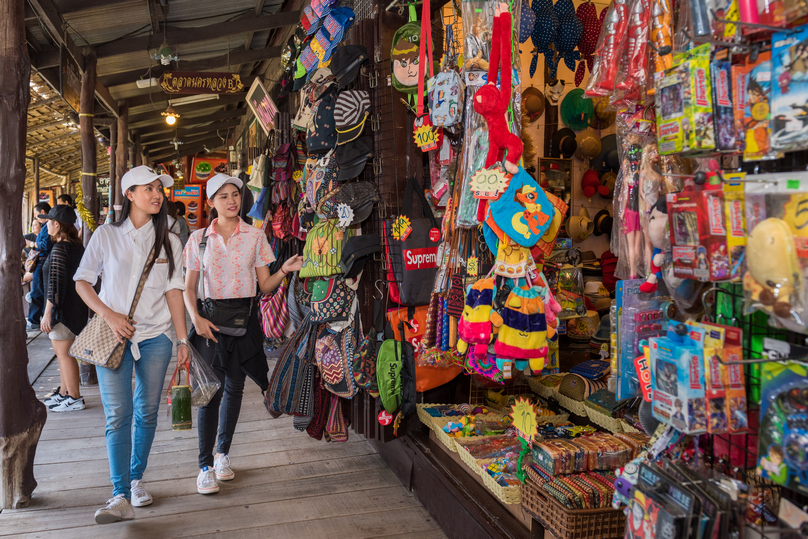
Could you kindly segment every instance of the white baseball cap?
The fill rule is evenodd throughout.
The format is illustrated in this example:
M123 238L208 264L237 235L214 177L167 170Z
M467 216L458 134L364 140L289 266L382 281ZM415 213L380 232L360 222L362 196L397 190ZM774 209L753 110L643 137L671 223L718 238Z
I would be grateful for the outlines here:
M164 187L168 188L173 186L174 182L173 178L166 174L159 174L150 167L145 165L141 165L133 168L124 174L121 180L121 188L124 195L128 189L134 186L150 184L156 179L160 179Z
M232 184L241 189L244 183L238 178L219 173L206 182L206 190L207 198L212 199L218 190L226 184Z

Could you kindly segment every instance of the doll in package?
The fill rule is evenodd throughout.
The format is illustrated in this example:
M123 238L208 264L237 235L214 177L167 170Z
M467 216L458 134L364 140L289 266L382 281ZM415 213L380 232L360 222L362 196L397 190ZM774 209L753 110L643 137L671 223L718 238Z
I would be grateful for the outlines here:
M743 150L743 157L744 161L775 159L782 156L772 148L771 139L771 108L770 104L771 94L772 64L770 52L761 52L754 63L749 61L744 65L732 65L733 85L732 91L734 98L736 132L740 150Z
M797 33L789 32L774 33L772 37L772 76L775 83L772 86L771 126L772 136L772 149L785 152L808 148L808 28L803 27Z
M656 81L655 87L657 99L656 113L658 145L660 155L679 153L698 153L715 149L715 132L713 114L712 91L710 60L710 44L704 44L684 53L675 55L673 66L664 72L663 76Z

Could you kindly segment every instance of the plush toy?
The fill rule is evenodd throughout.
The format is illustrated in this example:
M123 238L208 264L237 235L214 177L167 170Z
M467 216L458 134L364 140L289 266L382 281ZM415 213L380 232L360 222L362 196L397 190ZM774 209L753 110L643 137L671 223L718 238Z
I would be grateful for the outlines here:
M755 306L784 319L792 319L793 303L798 297L798 290L801 277L801 273L792 231L785 221L775 218L769 218L759 223L749 234L746 249L747 272L744 276L743 282L744 290L751 293L751 299Z
M465 307L458 326L458 334L457 349L461 354L466 352L471 344L475 345L472 350L474 358L478 361L484 362L487 354L487 347L490 342L492 329L491 323L494 283L493 279L482 279L467 288Z
M550 290L543 272L540 272L537 278L532 284L538 289L544 303L545 309L545 316L548 326L554 329L557 328L557 314L561 312L562 308Z
M583 175L581 182L583 195L587 198L593 197L596 193L600 193L604 197L609 196L610 188L607 186L602 184L597 171L593 169L588 169Z
M495 349L497 357L497 365L507 378L510 370L505 364L513 361L520 371L529 365L534 374L538 374L544 368L545 358L548 352L547 338L556 334L553 329L548 330L545 313L545 307L537 287L525 286L513 288L506 301L502 313L494 312L491 316L492 324L499 328Z
M488 77L488 82L474 94L474 108L486 121L489 133L489 146L485 165L486 169L505 158L504 168L512 174L517 174L519 160L522 154L523 146L520 137L510 132L506 118L511 99L512 56L511 45L511 17L506 4L500 2L495 11ZM500 60L502 64L500 89L495 85L500 74Z
M668 221L666 197L661 195L652 207L648 222L647 234L653 246L652 254L649 263L648 276L646 282L640 285L640 291L644 293L656 292L658 280L662 278L662 266L665 260L665 255L664 251L667 246L665 231Z

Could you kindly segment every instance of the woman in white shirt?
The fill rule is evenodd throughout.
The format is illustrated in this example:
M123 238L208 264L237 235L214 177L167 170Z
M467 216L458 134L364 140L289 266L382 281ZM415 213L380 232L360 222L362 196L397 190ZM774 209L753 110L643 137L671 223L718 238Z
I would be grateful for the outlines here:
M95 513L96 523L107 523L135 518L133 507L149 506L154 500L145 489L142 479L155 433L163 385L172 354L172 342L169 336L172 322L178 338L178 364L185 364L190 360L183 302L182 247L178 238L169 232L163 187L170 187L173 183L171 176L158 174L146 166L138 166L126 173L121 180L124 202L119 222L99 227L93 235L74 278L77 291L89 308L103 318L121 342L127 342L122 364L117 370L98 368L97 374L106 421L106 441L114 497ZM127 317L143 270L149 274L130 324ZM92 289L103 271L100 295ZM156 252L152 264L147 264L152 248ZM136 375L134 394L132 388L132 372Z

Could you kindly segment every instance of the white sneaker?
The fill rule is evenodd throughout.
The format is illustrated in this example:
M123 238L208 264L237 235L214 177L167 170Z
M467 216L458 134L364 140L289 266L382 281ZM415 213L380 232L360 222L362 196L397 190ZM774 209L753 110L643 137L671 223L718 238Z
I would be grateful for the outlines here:
M106 506L96 511L95 516L96 523L101 524L106 524L116 522L122 520L133 520L135 516L131 503L125 498L123 494L120 494L107 501Z
M44 400L45 405L49 407L53 405L59 404L63 400L67 398L67 396L56 393L51 395Z
M133 507L142 507L150 505L153 503L153 497L146 491L142 480L133 480L131 483L131 503Z
M83 410L85 407L85 403L83 397L79 397L78 400L68 396L55 404L50 405L49 408L51 411L59 413L63 412Z
M197 480L197 489L198 493L205 495L219 492L219 487L216 481L214 470L206 466L199 473Z
M231 463L228 455L224 454L214 461L214 467L216 478L222 481L229 481L234 479L235 475L231 467Z

